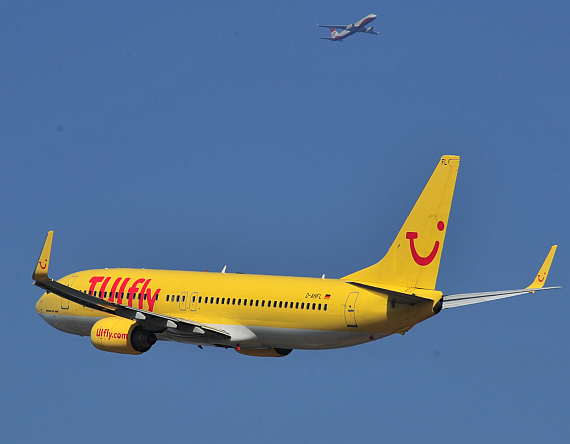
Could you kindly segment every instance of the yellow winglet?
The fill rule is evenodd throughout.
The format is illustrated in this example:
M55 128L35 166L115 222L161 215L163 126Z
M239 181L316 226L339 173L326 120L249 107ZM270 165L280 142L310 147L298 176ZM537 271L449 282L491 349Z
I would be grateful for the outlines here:
M37 264L34 271L32 278L36 281L48 281L52 280L48 277L48 272L50 256L53 236L53 231L49 231Z
M544 286L554 255L557 249L557 245L553 245L550 250L537 275L532 283L527 289L541 288Z

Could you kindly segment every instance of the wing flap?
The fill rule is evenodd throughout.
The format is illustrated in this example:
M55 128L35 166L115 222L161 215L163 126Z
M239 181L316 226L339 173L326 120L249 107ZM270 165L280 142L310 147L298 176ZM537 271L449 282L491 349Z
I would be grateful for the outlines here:
M110 314L137 321L144 328L151 331L159 331L169 328L174 328L185 333L194 333L202 335L208 333L222 336L226 338L232 337L227 332L195 321L175 317L118 304L104 300L94 296L89 295L55 281L51 280L49 281L36 281L35 285L49 292L88 308Z

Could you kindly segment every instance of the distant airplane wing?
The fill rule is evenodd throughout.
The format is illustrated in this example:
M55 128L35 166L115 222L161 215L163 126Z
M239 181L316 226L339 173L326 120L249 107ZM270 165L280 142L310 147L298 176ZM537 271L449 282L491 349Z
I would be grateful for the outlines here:
M323 25L317 24L318 27L334 28L337 29L343 29L343 30L348 28L350 26L348 25L340 25L336 26L332 25Z
M186 335L202 336L207 334L227 339L232 336L223 330L190 320L148 311L115 303L87 294L49 278L48 271L53 235L53 231L49 231L37 265L32 277L35 281L34 285L80 305L105 313L111 314L135 321L147 330L157 332L167 329L173 329Z
M487 292L447 295L443 295L443 308L450 308L484 302L530 293L537 291L560 288L562 287L543 287L551 265L557 246L553 245L539 272L530 286L523 289Z

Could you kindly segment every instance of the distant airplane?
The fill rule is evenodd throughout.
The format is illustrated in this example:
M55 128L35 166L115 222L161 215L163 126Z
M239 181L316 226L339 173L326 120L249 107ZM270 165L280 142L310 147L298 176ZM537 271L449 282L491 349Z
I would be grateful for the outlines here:
M460 158L447 155L440 159L431 177L384 258L375 264L339 279L251 275L227 273L225 266L221 273L121 268L88 270L72 273L57 281L48 277L53 231L49 232L32 277L36 285L46 291L36 304L36 311L50 326L67 333L90 337L93 345L103 351L127 354L140 354L148 351L157 340L234 349L245 356L284 357L294 349L314 350L347 347L374 341L397 333L403 335L415 325L437 314L443 309L547 290L544 285L556 248L552 247L543 264L530 286L517 290L449 295L444 295L435 288ZM465 257L465 265L469 265L471 258Z
M376 19L377 16L374 14L370 14L364 18L353 24L345 25L340 25L336 26L332 25L323 25L317 24L318 27L323 27L330 28L331 33L331 37L323 37L320 39L325 39L333 41L341 41L347 37L359 32L377 35L380 33L374 31L373 27L365 28L369 23ZM337 29L343 29L339 34L337 31Z

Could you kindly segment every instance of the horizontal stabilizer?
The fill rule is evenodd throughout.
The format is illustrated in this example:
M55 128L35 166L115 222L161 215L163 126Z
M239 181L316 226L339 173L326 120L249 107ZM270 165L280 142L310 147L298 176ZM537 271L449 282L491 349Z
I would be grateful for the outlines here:
M347 281L347 283L366 290L383 295L383 296L387 296L389 301L391 302L403 304L414 304L424 302L433 301L433 299L418 296L414 293L410 294L402 291L398 291L393 289L384 288L366 283L357 282L351 281ZM436 292L440 295L442 293Z

